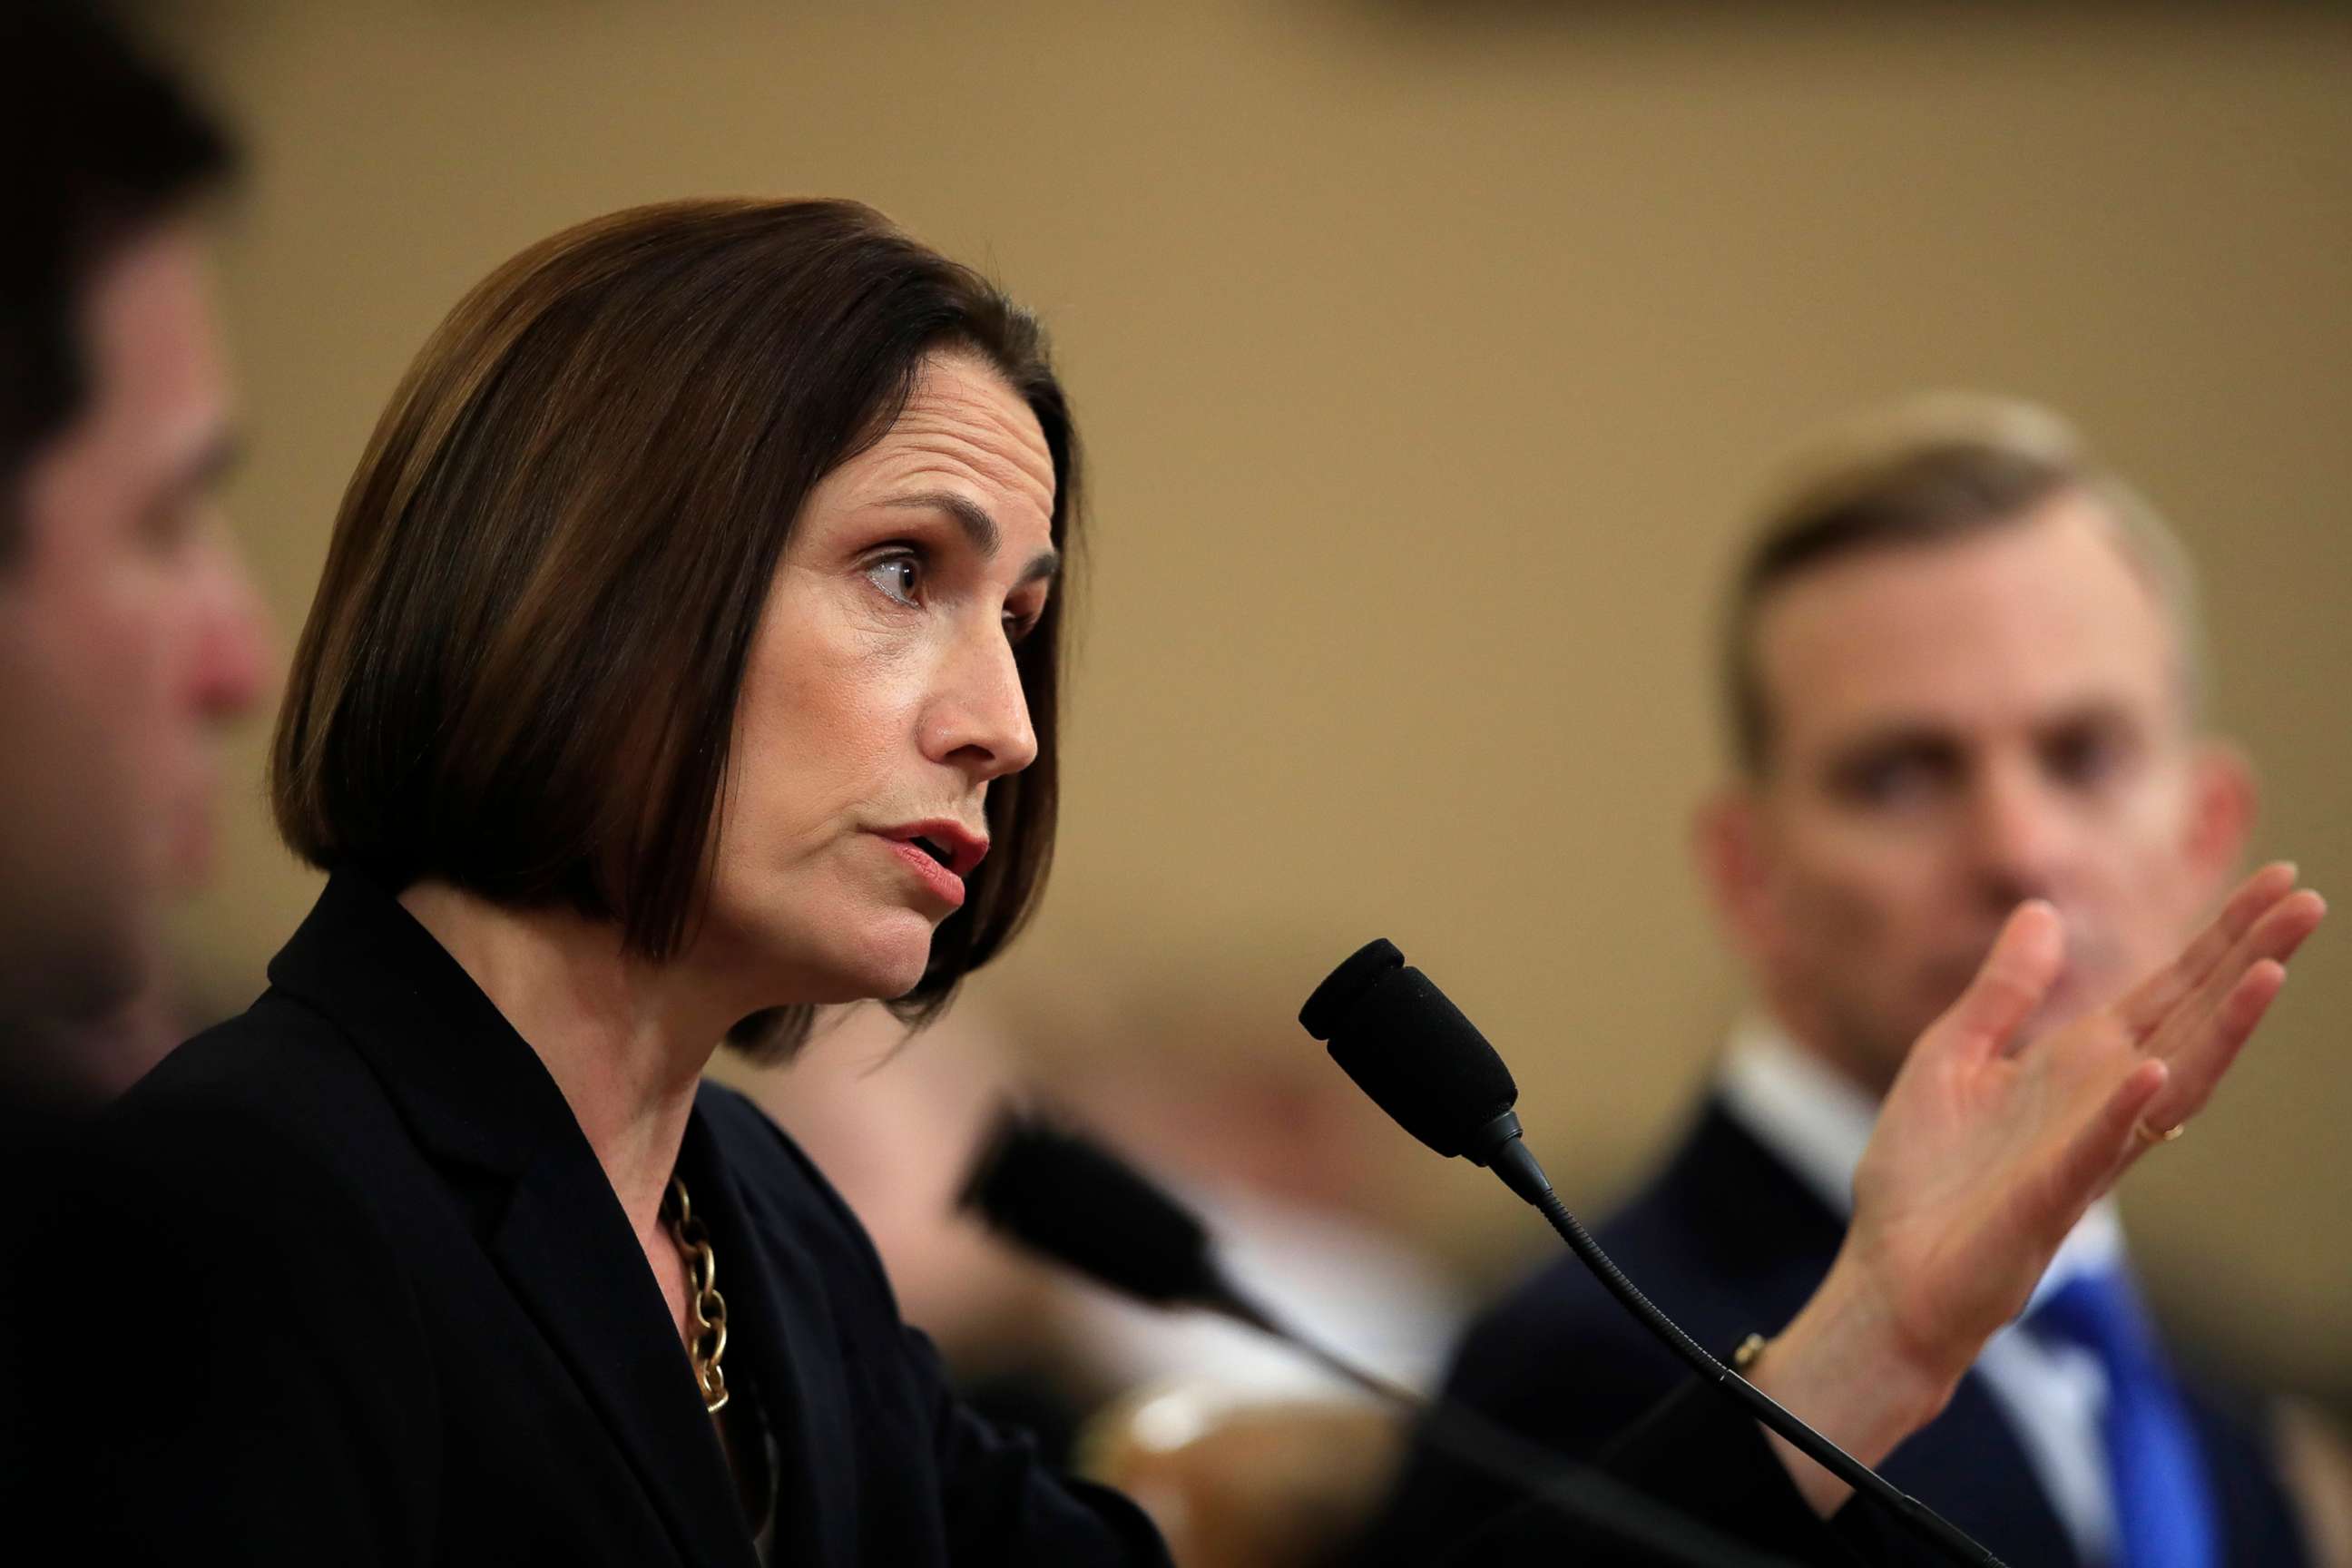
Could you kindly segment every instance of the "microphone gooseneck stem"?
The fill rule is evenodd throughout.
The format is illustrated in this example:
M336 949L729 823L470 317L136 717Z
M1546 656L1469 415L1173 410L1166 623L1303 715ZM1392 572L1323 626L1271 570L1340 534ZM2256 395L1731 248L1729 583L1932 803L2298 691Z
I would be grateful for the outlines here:
M1194 1303L1285 1342L1317 1364L1383 1401L1420 1418L1423 1439L1457 1462L1497 1479L1619 1545L1640 1549L1653 1561L1676 1568L1793 1568L1783 1559L1758 1553L1650 1499L1644 1494L1588 1467L1572 1466L1467 1406L1431 1400L1353 1362L1347 1356L1284 1321L1223 1280Z
M1316 1364L1383 1401L1411 1413L1423 1409L1424 1402L1420 1394L1360 1365L1322 1342L1285 1322L1230 1284L1221 1282L1195 1303L1283 1342Z
M1512 1190L1538 1209L1606 1289L1668 1348L1790 1445L1861 1493L1874 1500L1954 1561L1979 1568L2003 1568L2000 1559L1969 1535L1852 1457L1707 1352L1654 1304L1614 1263L1560 1200L1514 1126L1486 1160Z

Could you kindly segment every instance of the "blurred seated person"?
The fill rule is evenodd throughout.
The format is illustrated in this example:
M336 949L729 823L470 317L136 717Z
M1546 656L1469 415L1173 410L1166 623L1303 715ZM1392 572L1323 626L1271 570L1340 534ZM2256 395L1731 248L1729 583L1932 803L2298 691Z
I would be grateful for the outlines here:
M231 401L211 296L205 199L227 178L231 155L222 133L114 29L77 5L29 0L0 8L0 183L8 220L0 230L0 1521L10 1519L26 1471L16 1446L39 1442L19 1406L14 1359L33 1351L44 1269L22 1246L86 1120L179 1037L166 1024L163 922L168 898L200 882L209 868L215 731L257 700L266 664L259 615L214 494L233 453Z
M201 883L210 868L215 731L257 701L265 664L259 614L215 495L234 452L231 399L211 294L205 200L228 174L230 153L219 131L120 36L83 8L39 0L0 16L0 97L9 222L0 243L0 1155L19 1194L51 1152L44 1127L68 1125L151 1064L167 898Z
M1735 579L1722 656L1734 777L1700 816L1698 855L1727 936L1754 979L1756 1008L1734 1031L1710 1091L1653 1180L1597 1231L1601 1242L1650 1297L1703 1343L1718 1348L1796 1314L1850 1238L1856 1182L1875 1117L1924 1027L1953 1002L2020 903L2042 900L2065 919L2066 963L2021 1036L2044 1035L2105 1005L2180 942L2221 893L2246 846L2255 792L2246 763L2200 724L2201 655L2188 567L2155 512L2050 415L2025 405L1946 396L1889 411L1835 439L1769 509ZM2305 1562L2305 1535L2253 1413L2178 1375L2137 1287L2113 1204L2102 1199L2070 1232L2015 1324L1995 1331L1937 1415L1888 1458L1886 1474L2018 1568L2197 1568ZM1679 1364L1572 1260L1562 1257L1483 1315L1461 1346L1446 1392L1561 1452L1589 1458L1684 1376ZM1479 1505L1485 1486L1423 1451L1392 1505L1402 1535Z

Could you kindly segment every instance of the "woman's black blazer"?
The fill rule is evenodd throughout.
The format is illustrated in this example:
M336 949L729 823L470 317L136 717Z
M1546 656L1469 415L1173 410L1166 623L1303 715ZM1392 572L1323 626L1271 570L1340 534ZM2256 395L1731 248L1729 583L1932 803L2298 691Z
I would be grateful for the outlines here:
M537 1058L458 965L390 896L341 873L269 968L270 988L247 1014L185 1044L111 1112L76 1164L37 1256L53 1261L33 1406L79 1562L754 1565L746 1515L652 1271L575 1118ZM707 1215L730 1330L724 1366L736 1399L753 1401L777 1450L772 1562L797 1565L1165 1563L1156 1533L1124 1498L1044 1472L1027 1447L958 1406L929 1343L901 1323L879 1262L857 1222L791 1141L740 1095L708 1085L699 1093L678 1166L698 1214Z

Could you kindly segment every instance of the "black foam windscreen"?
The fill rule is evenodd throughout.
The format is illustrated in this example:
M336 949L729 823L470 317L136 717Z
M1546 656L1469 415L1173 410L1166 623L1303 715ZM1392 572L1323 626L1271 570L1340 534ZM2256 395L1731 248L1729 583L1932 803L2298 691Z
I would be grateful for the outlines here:
M1224 1289L1203 1223L1182 1205L1108 1150L1038 1115L1007 1109L985 1142L958 1202L1011 1239L1120 1292L1160 1305L1219 1300Z
M1333 1028L1386 972L1403 966L1402 952L1386 938L1377 938L1363 945L1335 968L1307 999L1298 1015L1299 1022L1318 1042L1331 1039Z
M1483 1163L1486 1151L1476 1147L1476 1137L1516 1104L1517 1087L1506 1065L1483 1036L1423 973L1402 963L1401 952L1386 941L1375 941L1350 956L1310 996L1299 1017L1311 1035L1327 1041L1329 1054L1363 1091L1405 1129L1444 1156L1468 1155Z

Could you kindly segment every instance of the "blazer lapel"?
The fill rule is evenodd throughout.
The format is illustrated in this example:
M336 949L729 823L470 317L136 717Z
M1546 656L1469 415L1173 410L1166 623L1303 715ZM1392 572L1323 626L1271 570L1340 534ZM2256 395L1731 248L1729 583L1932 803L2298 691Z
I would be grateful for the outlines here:
M615 1196L583 1142L578 1161L551 1151L533 1163L518 1183L490 1246L498 1266L557 1351L628 1458L688 1563L757 1568L757 1562L724 1458L668 1310Z
M855 1521L844 1516L841 1500L860 1495L854 1458L856 1446L839 1418L854 1407L855 1395L835 1348L848 1344L828 1305L832 1298L820 1266L792 1237L793 1226L762 1194L740 1184L719 1153L708 1122L698 1110L680 1154L680 1172L709 1226L731 1330L728 1367L731 1383L747 1376L754 1382L761 1412L778 1451L773 1560L799 1563L856 1562Z
M757 1561L718 1438L696 1389L688 1358L631 1226L566 1101L541 1062L457 963L390 895L349 871L335 873L311 914L269 966L272 984L336 1021L382 1082L410 1131L475 1216L490 1256L643 1482L650 1501L688 1563L757 1568Z

